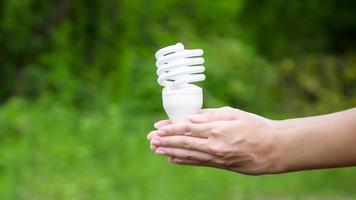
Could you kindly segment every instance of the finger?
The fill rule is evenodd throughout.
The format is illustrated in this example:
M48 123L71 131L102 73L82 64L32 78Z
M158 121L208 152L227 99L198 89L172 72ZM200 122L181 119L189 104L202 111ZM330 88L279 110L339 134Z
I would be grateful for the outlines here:
M208 167L216 167L208 163L204 162L200 162L195 160L185 159L173 157L169 157L168 161L173 164L185 166L191 166Z
M206 146L206 139L199 138L195 137L185 136L170 136L168 137L161 137L151 140L151 145L155 145L161 147L183 148L185 149L194 150L205 152L208 152L208 148Z
M240 110L228 107L222 107L224 108L220 108L204 109L201 112L201 113L190 116L190 120L194 123L205 123L215 121L232 120L236 120L241 112Z
M155 131L151 131L147 136L147 140L151 140L156 137L160 137L158 133L161 131L158 130L153 130Z
M147 134L147 140L151 140L155 134L156 135L157 135L157 131L156 130L154 131L149 132L149 134Z
M160 129L160 128L165 126L171 124L171 121L169 120L161 120L159 121L154 124L154 126L156 129Z
M169 157L168 160L171 163L179 165L188 166L194 166L207 167L211 167L221 169L229 170L229 169L223 166L218 165L210 162L202 162L194 160L179 158L173 157Z
M208 162L214 159L214 156L211 155L207 153L191 150L178 148L160 147L158 147L155 152L160 155L165 155L177 158L184 159L193 160L201 162Z
M151 150L156 151L157 147L158 146L152 145L150 145Z
M204 138L208 138L208 134L211 128L211 124L202 124L184 123L178 123L174 124L168 125L158 130L161 131L157 134L160 136L166 136L179 135L183 135L197 137Z
M170 163L184 165L192 165L196 166L200 163L198 161L194 160L185 159L173 157L169 157L168 160Z

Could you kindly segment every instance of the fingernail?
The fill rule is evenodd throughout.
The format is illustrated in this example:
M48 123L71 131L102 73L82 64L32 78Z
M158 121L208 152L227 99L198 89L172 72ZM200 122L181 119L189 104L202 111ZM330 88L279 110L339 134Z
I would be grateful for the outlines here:
M157 128L157 123L158 122L154 123L154 128L158 129Z
M154 152L157 154L161 155L165 155L165 151L161 149L158 149Z
M151 150L155 150L157 148L153 145L150 145Z
M154 139L151 141L152 146L153 145L159 145L160 142L158 140Z

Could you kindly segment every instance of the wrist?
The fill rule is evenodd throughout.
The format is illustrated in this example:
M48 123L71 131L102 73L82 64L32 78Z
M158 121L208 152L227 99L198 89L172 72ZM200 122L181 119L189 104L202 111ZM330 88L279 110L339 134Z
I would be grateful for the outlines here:
M292 122L288 120L276 121L276 127L274 131L275 133L275 148L274 169L273 173L282 173L301 170L305 167L303 163L307 156L309 157L306 150L305 141L305 135L312 131L312 126L297 126Z
M288 129L293 127L293 123L288 120L289 119L283 120L274 120L268 119L267 123L270 127L278 129L284 129L282 130Z
M268 173L274 174L283 173L288 171L288 144L288 137L286 132L287 132L289 128L285 121L281 120L269 120L268 125L269 123L270 129L270 134L272 139L271 143L272 149L270 157L270 168L268 169Z

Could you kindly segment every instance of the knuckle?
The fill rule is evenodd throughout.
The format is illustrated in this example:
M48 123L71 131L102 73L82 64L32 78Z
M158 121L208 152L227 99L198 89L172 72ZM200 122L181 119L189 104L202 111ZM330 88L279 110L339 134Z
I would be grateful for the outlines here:
M191 146L190 142L186 139L182 139L182 146L185 148L190 149L191 147Z
M225 151L223 149L219 149L216 153L217 156L221 157L225 157L226 155Z
M213 157L209 157L205 159L205 162L209 163L213 163L214 162L214 158Z
M228 160L236 156L234 156L235 153L230 149L226 148L222 148L220 151L218 156L226 160Z
M183 135L187 136L191 136L192 135L191 128L187 129L189 128L185 128L182 134ZM189 126L191 125L186 125Z
M188 155L184 153L180 152L180 153L176 155L176 157L183 158L183 159L187 159Z
M164 139L166 138L161 138L159 141L161 146L166 146L170 144L169 140Z
M165 151L164 152L168 155L173 155L174 153L174 151L171 151L170 148L163 148L161 149Z
M202 125L195 124L191 124L190 127L189 131L186 132L187 135L200 135Z
M219 148L217 145L212 145L208 147L209 154L210 153L211 153L215 155L219 152L220 149Z
M176 126L172 125L174 126L169 127L166 131L167 132L170 134L173 134L177 132L177 130Z
M230 160L231 161L225 161L225 166L230 167L228 168L235 167L236 163L234 161Z
M216 164L221 165L225 165L225 161L221 159L216 159L215 162Z
M210 153L214 154L215 155L220 157L224 157L229 156L231 152L225 147L221 145L214 145L209 148Z
M189 160L193 160L194 158L194 156L190 155L185 155L185 159Z
M231 111L235 108L233 108L229 106L224 106L222 109L226 111Z
M190 131L191 129L191 124L189 123L185 123L183 126L183 130L185 133Z
M224 127L220 126L221 125L216 125L215 127L210 130L211 135L214 136L218 136L222 135L224 131Z

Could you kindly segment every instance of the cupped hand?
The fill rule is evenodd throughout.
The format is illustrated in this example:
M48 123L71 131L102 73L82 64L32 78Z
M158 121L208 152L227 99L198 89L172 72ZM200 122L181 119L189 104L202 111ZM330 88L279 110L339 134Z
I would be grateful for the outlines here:
M255 175L271 173L277 173L281 170L278 166L278 157L280 154L278 151L278 128L275 127L275 122L257 115L229 107L225 107L214 109L204 109L201 114L198 114L191 117L192 123L179 123L173 124L168 120L163 120L158 122L154 125L157 130L150 132L147 137L150 141L151 147L156 154L168 156L170 162L177 164L184 165L203 166L219 168L246 174Z

